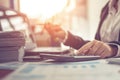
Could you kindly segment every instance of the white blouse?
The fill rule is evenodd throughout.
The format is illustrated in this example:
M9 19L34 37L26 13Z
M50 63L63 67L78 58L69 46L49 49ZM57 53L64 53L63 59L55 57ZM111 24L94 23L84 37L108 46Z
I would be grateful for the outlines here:
M112 0L110 0L109 7L109 11L108 15L104 21L101 27L100 33L101 39L101 41L108 43L112 41L118 41L119 37L120 27L120 7L119 3L120 5L120 0L118 0L118 12L112 5ZM118 52L116 56L120 56L120 46L118 45L117 44L118 47ZM116 44L112 44L115 45L116 45Z

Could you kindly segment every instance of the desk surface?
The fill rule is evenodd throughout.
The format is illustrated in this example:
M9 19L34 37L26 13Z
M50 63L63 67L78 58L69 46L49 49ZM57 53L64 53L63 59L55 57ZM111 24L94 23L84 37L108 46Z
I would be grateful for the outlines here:
M14 71L15 70L11 70L7 69L9 70L5 69L0 69L0 79L4 78L5 77Z
M18 62L8 62L4 63L0 63L0 80L6 76L10 74L15 71L18 67L22 66L24 63Z

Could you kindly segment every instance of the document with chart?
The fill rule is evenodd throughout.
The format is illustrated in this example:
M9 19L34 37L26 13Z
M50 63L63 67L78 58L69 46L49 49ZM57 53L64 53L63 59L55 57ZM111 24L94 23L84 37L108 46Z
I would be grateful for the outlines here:
M91 62L87 61L89 62L80 62L64 63L56 64L58 63L52 64L47 63L45 64L46 63L41 64L37 63L27 63L11 74L9 75L4 79L2 80L120 80L120 72L119 74L120 67L115 65L111 65L103 63L102 63L95 61L89 61Z

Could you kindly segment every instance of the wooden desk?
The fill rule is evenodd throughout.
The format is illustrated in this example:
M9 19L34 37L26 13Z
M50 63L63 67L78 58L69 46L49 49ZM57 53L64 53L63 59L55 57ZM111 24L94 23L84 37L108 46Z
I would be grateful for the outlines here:
M4 78L6 76L14 71L14 70L1 69L0 70L0 79Z

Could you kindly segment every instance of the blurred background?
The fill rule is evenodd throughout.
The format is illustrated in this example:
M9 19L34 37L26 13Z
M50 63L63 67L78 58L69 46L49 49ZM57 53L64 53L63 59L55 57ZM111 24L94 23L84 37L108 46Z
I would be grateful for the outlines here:
M84 39L90 40L94 39L95 34L98 26L100 15L101 10L104 5L105 5L108 0L0 0L0 6L2 6L18 11L23 13L26 14L30 22L30 26L35 36L36 41L38 46L49 46L49 42L50 37L46 31L44 29L44 24L49 22L55 24L61 25L62 28L66 30L68 30L74 34L80 36ZM46 43L47 41L48 43Z

